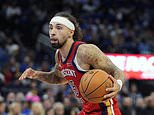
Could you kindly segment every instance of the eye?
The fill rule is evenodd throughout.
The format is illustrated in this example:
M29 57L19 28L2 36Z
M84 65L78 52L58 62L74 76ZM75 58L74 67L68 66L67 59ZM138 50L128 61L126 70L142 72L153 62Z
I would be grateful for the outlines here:
M58 24L56 26L57 31L58 30L62 30L63 29L62 25Z
M58 30L62 30L64 28L61 26L57 25L56 27Z
M54 28L52 26L48 26L50 27L48 28L52 30Z

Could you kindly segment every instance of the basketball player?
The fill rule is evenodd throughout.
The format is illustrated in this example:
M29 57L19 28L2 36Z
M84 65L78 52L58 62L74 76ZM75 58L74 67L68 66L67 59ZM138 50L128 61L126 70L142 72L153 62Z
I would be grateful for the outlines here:
M82 111L77 115L121 115L121 114L118 107L117 100L114 98L120 90L125 80L124 73L110 61L110 59L96 46L92 44L87 44L79 41L75 42L76 40L81 38L81 31L79 26L76 20L73 16L69 14L64 12L60 12L55 15L51 20L49 24L49 33L51 41L52 46L57 49L57 51L55 55L56 65L55 63L55 68L54 70L50 72L46 72L34 70L31 68L26 69L19 79L20 80L22 80L26 78L35 79L42 81L44 81L51 84L65 84L69 83L76 96L80 99L83 104L83 106ZM114 86L105 90L110 91L110 93L104 96L104 100L109 98L109 100L102 103L95 104L88 102L81 97L79 90L79 86L80 80L83 74L87 71L94 68L98 69L102 69L112 76L110 76L114 83Z

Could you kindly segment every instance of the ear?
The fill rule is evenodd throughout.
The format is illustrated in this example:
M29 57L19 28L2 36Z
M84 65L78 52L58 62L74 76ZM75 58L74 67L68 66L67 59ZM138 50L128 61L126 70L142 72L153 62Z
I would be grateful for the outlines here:
M71 29L69 37L73 37L74 33L73 29L72 31Z

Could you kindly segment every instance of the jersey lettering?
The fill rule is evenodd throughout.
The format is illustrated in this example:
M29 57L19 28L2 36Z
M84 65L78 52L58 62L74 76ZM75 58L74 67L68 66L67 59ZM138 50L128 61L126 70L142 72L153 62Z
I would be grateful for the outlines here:
M64 77L69 76L76 77L75 71L70 69L64 69L60 72L62 73Z

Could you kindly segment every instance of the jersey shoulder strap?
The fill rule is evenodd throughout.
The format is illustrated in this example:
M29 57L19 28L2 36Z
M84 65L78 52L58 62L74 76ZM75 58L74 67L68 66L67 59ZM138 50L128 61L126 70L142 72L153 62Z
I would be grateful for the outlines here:
M73 61L75 56L77 52L78 47L82 44L85 44L85 42L83 42L77 41L79 42L75 42L74 45L73 49L70 56L68 60Z
M57 51L57 55L59 63L64 64L68 62L72 62L76 54L77 50L79 46L80 45L85 43L83 42L78 42L80 41L76 42L73 43L68 55L65 61L63 63L62 61L62 57L59 50Z

